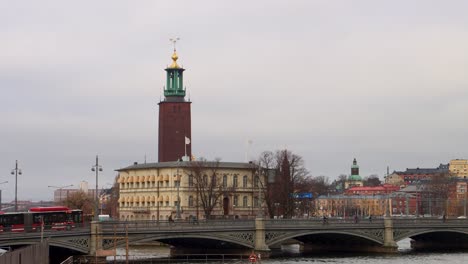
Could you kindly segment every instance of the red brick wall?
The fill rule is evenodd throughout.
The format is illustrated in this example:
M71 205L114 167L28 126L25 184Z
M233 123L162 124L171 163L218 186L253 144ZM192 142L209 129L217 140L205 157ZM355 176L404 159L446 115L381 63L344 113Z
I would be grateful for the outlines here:
M185 148L185 137L189 137L192 142L191 131L191 102L159 102L159 128L158 151L158 162L176 161L184 156ZM187 157L192 155L191 149L192 143L187 146Z

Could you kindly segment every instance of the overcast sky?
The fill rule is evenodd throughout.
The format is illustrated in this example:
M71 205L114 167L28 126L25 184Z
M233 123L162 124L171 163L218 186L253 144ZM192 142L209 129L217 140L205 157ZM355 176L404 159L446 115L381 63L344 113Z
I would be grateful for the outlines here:
M98 154L104 170L100 175L99 186L109 186L117 174L114 170L139 162L157 162L158 103L165 83L165 67L171 63L172 48L169 38L181 37L177 47L180 64L186 69L184 79L192 103L192 139L194 156L212 159L219 157L224 161L245 161L247 139L253 142L248 152L249 159L256 158L261 151L286 148L303 157L312 176L324 175L334 179L340 174L349 174L353 158L357 158L363 176L378 174L382 179L388 165L391 171L415 167L435 167L456 158L468 158L468 1L376 1L290 0L238 1L14 1L0 0L0 182L4 201L13 201L15 178L10 173L18 159L23 173L18 179L18 200L51 200L54 189L47 185L62 186L87 181L94 188L96 175L90 170Z

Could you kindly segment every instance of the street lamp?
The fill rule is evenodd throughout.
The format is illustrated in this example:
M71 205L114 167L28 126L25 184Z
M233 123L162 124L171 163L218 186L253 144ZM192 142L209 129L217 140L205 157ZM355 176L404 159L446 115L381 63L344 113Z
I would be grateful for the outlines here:
M21 175L22 175L21 169L18 168L18 162L16 159L16 164L14 169L11 172L12 175L15 175L15 211L16 213L18 209L17 198L17 178L18 174Z
M2 192L0 188L0 212L2 208ZM7 181L3 181L5 182L1 182L0 184L4 184L9 182Z
M99 203L98 198L98 172L100 171L102 172L103 170L101 165L99 165L98 158L98 156L96 156L96 162L94 166L92 166L91 171L95 171L96 173L96 177L95 196L95 201L94 216L94 220L97 221L99 220L98 212L99 208L98 203Z
M52 186L50 185L47 187L52 188L56 188L59 192L59 198L58 203L61 203L62 201L62 190L65 188L74 186L73 185L72 183L71 185L61 186ZM54 196L54 201L55 199L55 194Z

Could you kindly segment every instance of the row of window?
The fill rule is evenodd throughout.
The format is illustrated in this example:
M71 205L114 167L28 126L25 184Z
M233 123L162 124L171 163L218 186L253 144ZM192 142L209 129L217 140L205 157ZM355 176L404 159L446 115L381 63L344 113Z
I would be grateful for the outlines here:
M156 202L154 201L150 201L152 202L120 202L120 207L135 207L156 206ZM194 207L195 205L195 201L193 196L189 196L188 201L188 206L190 207ZM243 195L242 200L242 207L247 207L249 206L248 201L248 197ZM168 201L158 201L160 207L164 206L168 207L170 206L170 202ZM234 195L233 200L233 206L239 206L239 197ZM254 205L252 206L257 207L259 206L259 202L258 197L254 197L253 201ZM174 201L174 206L177 206L178 201Z
M158 187L157 182L128 182L124 183L121 183L120 187L123 189L126 188L147 188ZM232 184L231 186L235 188L239 187L238 182L238 175L234 175L232 180ZM228 176L223 174L222 183L222 187L227 188L228 186ZM242 188L248 188L248 177L243 175L242 184ZM194 187L194 176L189 174L188 183L189 187ZM260 184L259 178L257 175L254 179L253 187L258 188ZM208 176L204 175L202 179L202 184L208 184ZM162 185L158 185L161 187L170 187L169 181L164 181ZM174 187L180 187L180 181L174 181ZM217 177L210 177L214 185L216 184Z

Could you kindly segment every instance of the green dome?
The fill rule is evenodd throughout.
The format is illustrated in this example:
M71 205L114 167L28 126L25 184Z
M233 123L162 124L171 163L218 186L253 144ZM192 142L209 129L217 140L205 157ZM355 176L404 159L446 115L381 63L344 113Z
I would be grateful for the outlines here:
M360 175L352 175L347 178L351 181L362 181L362 179Z

